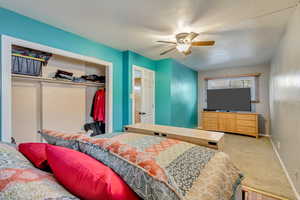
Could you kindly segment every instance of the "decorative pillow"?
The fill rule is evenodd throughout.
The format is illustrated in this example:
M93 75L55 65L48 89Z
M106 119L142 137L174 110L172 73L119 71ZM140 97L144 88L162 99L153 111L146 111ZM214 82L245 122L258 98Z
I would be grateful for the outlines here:
M20 143L18 147L19 151L37 167L37 168L46 170L47 169L49 168L47 161L46 149L46 145L49 145L45 143Z
M48 145L46 149L49 164L59 182L63 185L70 191L74 194L83 199L92 200L97 200L101 199L106 200L119 200L123 199L134 200L138 199L137 195L131 190L123 180L108 167L96 160L87 155L77 151L63 147L53 146Z
M58 146L61 146L69 148L76 150L78 150L78 140L82 137L84 137L84 134L80 133L68 133L43 129L40 133L43 138L50 144Z
M79 200L67 191L60 185L56 181L52 174L37 169L19 152L15 148L5 144L0 143L0 199L11 199L34 200L48 200L52 199L59 200Z

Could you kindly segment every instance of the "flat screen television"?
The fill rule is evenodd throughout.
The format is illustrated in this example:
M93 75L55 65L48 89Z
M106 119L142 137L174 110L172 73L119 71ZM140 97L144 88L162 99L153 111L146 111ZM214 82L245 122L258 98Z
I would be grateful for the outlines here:
M251 111L251 93L250 88L235 88L233 89L211 89L207 90L207 109L210 110L232 111Z

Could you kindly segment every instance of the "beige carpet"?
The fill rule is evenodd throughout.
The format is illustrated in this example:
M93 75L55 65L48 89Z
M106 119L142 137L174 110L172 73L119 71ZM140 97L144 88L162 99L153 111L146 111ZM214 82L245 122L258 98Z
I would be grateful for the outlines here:
M231 158L237 167L244 173L245 177L243 185L284 197L294 200L296 199L282 168L279 161L276 156L269 138L263 137L258 139L250 137L231 134L225 134L225 144L224 151L229 154Z

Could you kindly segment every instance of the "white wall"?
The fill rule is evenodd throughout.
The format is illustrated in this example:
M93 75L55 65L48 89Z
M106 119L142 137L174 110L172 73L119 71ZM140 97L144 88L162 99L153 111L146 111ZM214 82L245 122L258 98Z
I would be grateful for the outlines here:
M259 87L258 85L259 93L259 98L260 102L253 104L253 111L261 114L260 121L260 134L268 134L269 114L269 80L270 64L262 64L260 65L244 67L237 67L218 69L213 70L201 71L198 74L198 82L199 86L198 99L199 99L198 104L199 115L198 116L199 121L198 123L201 127L201 111L203 110L205 101L204 91L205 89L205 82L204 78L209 77L215 77L231 75L235 75L253 73L262 73L259 79Z
M270 82L270 99L271 121L271 126L272 138L283 162L298 193L300 192L300 158L299 154L300 150L300 37L300 8L299 5L290 20L286 31L274 56L271 63Z

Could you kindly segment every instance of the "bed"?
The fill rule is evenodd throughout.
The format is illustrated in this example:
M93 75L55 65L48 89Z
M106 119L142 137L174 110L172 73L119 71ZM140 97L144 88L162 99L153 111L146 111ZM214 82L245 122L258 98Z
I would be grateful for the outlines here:
M141 199L150 200L226 200L241 199L240 183L243 178L242 174L233 164L228 156L224 153L208 148L177 140L167 138L124 132L101 135L96 138L91 138L81 134L71 134L49 130L43 130L41 134L49 144L57 145L67 147L84 153L94 158L114 170L129 186Z

